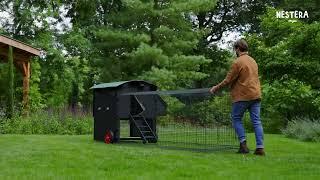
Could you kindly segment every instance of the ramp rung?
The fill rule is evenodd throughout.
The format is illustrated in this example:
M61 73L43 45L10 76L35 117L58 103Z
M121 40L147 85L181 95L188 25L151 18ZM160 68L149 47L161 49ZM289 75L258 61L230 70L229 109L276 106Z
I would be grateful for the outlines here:
M149 126L137 126L140 128L147 128Z
M132 120L139 131L142 139L143 141L143 143L150 142L148 141L152 142L155 141L156 143L157 138L155 134L144 117L140 115L131 115L131 120Z
M153 136L145 136L145 138L149 139L152 138L156 138Z

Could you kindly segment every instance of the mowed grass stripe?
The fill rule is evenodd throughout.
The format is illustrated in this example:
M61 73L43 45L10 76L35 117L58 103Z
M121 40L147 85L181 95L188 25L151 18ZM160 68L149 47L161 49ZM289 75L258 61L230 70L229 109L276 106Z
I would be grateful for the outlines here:
M107 179L111 178L118 179L225 179L320 179L320 143L307 143L285 138L279 135L265 135L267 157L258 157L251 154L247 155L242 155L236 154L232 151L197 152L182 150L173 150L160 148L156 145L149 144L145 145L141 143L124 143L108 145L93 141L91 136L87 135L83 136L27 135L0 135L0 179ZM248 140L250 148L254 150L254 137L251 133Z

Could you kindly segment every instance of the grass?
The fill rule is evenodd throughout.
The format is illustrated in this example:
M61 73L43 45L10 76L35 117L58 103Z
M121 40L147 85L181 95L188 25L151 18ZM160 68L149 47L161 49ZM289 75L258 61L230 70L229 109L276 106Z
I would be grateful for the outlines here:
M145 145L138 143L124 143L107 145L102 143L93 141L92 136L86 135L73 136L53 135L0 135L0 179L309 179L320 179L320 143L309 143L285 138L280 135L265 135L267 157L258 157L251 154L247 155L242 155L236 154L232 151L206 152L196 152L181 150L172 150L160 148L158 146L149 144ZM249 145L253 150L254 146L254 137L250 133L249 140Z

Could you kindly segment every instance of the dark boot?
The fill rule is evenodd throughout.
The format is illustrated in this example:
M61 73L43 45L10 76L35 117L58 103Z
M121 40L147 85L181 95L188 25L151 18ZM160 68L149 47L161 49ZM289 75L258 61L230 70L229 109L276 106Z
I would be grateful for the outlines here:
M257 148L254 153L256 155L265 156L265 153L263 148Z
M240 147L237 153L245 154L249 153L249 148L247 146L246 141L242 141L244 142L240 143Z

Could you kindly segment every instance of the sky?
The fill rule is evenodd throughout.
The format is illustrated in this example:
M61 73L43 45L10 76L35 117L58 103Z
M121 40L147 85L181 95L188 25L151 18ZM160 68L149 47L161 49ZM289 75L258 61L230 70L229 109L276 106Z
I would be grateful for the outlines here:
M60 14L63 20L63 21L58 23L56 27L59 30L57 31L63 32L64 27L68 27L66 28L69 29L72 27L71 18L66 17L67 13L67 11L65 11L63 5L61 8L60 6L59 12L62 14ZM13 23L9 13L5 12L0 12L0 27L2 27L2 24L6 22L7 21L9 21L9 23ZM51 17L49 17L45 20L50 23L51 23L57 20ZM40 26L41 26L41 23L39 22L35 22L35 25Z
M229 32L224 32L222 37L220 41L218 41L218 47L220 47L222 49L226 49L232 51L233 49L233 43L238 39L243 37L240 32L236 31L227 31Z

